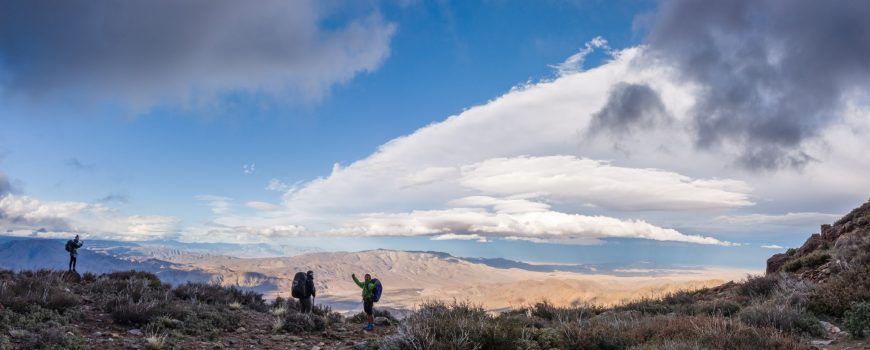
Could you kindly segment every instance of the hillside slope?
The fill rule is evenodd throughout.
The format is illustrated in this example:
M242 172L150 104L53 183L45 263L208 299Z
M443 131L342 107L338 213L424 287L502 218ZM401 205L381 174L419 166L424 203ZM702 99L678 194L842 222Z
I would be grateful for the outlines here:
M370 273L380 279L386 286L382 305L397 310L409 310L423 301L431 299L453 299L468 300L481 305L490 310L500 310L523 305L546 298L558 305L589 303L609 305L640 297L659 296L673 291L714 286L729 280L737 280L746 275L742 270L683 270L675 273L650 276L615 276L556 271L533 271L517 268L498 268L474 261L434 252L409 252L386 250L373 250L360 252L346 252L312 253L286 258L240 259L227 257L210 259L175 259L171 261L190 265L221 278L224 282L250 288L255 284L245 284L253 272L276 287L271 290L264 288L258 289L269 298L288 295L295 272L311 270L315 272L319 295L323 301L339 309L358 308L359 288L349 280L352 273L359 275Z

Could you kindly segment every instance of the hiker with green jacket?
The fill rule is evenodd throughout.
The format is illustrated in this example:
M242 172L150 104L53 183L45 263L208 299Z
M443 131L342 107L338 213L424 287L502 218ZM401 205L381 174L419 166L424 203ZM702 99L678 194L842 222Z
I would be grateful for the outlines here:
M365 274L365 280L361 282L353 273L352 275L352 279L362 290L362 294L364 309L365 314L366 312L368 324L364 329L370 331L374 329L373 305L376 286L375 282L373 282L370 274Z
M68 272L76 272L77 254L77 250L83 246L83 241L79 241L79 235L76 235L74 239L67 242L66 245L66 249L70 254L69 267Z

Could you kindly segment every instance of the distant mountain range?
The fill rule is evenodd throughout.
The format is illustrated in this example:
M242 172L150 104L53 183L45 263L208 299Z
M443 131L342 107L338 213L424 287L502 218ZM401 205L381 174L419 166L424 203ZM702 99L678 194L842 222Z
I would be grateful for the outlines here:
M87 242L90 246L86 249L80 249L77 270L82 273L89 272L100 274L113 271L134 270L148 271L157 274L163 281L174 285L188 281L197 282L210 282L216 277L199 269L143 256L137 259L127 258L122 255L109 254L107 247L117 242L99 241ZM6 239L0 245L0 268L15 270L34 270L43 269L64 270L68 269L69 255L64 249L65 240L35 239ZM127 245L136 245L133 243L123 243Z
M338 310L349 310L357 307L359 290L350 280L350 275L370 273L379 278L388 286L382 306L396 310L409 309L423 299L453 298L474 300L491 309L500 309L545 298L560 304L585 302L612 303L640 295L649 296L677 289L692 288L714 285L743 276L746 271L646 270L584 265L536 264L497 258L462 258L439 252L410 252L386 250L355 252L315 252L311 249L263 244L187 243L171 241L123 242L88 240L79 252L78 271L100 273L132 269L153 272L165 282L175 285L189 281L230 285L263 293L267 297L288 296L293 274L298 271L315 270L320 301L331 305ZM0 268L16 270L54 269L66 270L69 255L64 249L65 240L0 237Z

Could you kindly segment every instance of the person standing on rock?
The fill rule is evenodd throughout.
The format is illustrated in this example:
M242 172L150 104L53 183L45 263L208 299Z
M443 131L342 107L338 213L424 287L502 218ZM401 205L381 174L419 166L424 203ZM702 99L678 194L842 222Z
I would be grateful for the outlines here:
M302 313L311 313L313 304L313 298L316 297L316 290L314 284L314 280L313 271L309 270L306 274L306 296L300 299L300 307Z
M367 319L368 325L363 329L370 331L374 329L374 318L373 307L375 296L375 292L377 287L375 282L372 279L370 274L365 274L363 282L359 281L355 274L352 274L352 279L362 290L362 296L364 309Z
M83 246L83 241L80 241L79 236L80 235L76 235L74 239L67 242L65 249L69 252L70 256L68 272L76 272L77 254L77 250Z

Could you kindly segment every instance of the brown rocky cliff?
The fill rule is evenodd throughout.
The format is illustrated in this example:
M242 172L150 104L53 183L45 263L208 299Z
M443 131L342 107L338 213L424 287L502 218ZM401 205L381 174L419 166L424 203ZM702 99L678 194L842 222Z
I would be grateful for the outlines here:
M856 255L848 250L861 249L870 239L870 201L868 201L839 220L832 224L823 224L820 228L820 233L813 233L799 249L790 249L785 253L775 254L768 259L766 273L770 274L782 271L786 268L793 271L787 272L800 272L801 275L813 280L821 280L827 277L832 271L849 264Z

